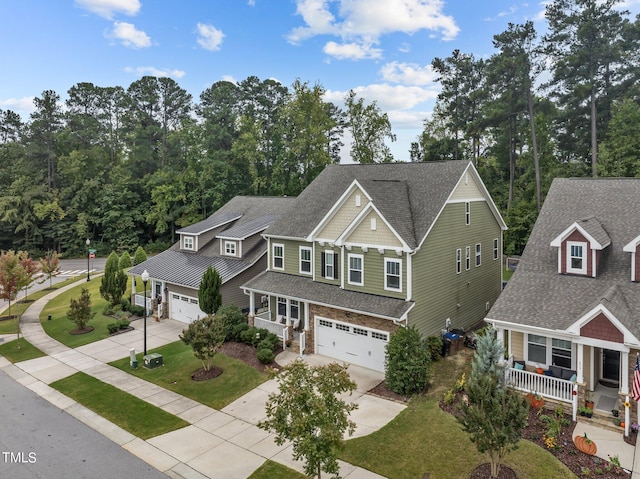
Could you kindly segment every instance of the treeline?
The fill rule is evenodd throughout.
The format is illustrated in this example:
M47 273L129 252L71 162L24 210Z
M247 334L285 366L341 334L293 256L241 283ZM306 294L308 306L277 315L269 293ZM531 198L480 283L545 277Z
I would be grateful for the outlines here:
M25 124L14 111L0 111L0 249L24 249L36 254L49 250L74 254L84 251L86 238L102 252L132 250L141 243L152 251L161 249L175 241L175 230L203 219L236 195L298 195L328 163L338 163L343 134L348 128L354 138L351 155L358 162L392 161L391 155L383 140L392 136L388 115L381 113L375 103L367 105L352 92L345 98L346 111L324 100L324 87L296 81L290 89L275 81L252 76L236 84L225 81L216 82L196 101L172 79L146 76L127 87L101 87L82 82L70 88L64 106L56 92L49 90L34 100L35 110Z
M640 91L638 87L640 72L640 20L630 18L629 12L620 8L619 0L555 0L547 5L545 13L549 28L543 36L538 35L532 22L509 24L507 30L492 37L496 53L485 59L455 50L447 58L435 58L431 64L442 86L432 117L426 121L424 131L411 147L411 161L464 158L475 162L511 229L505 234L505 253L518 254L522 251L552 178L576 176L640 176Z

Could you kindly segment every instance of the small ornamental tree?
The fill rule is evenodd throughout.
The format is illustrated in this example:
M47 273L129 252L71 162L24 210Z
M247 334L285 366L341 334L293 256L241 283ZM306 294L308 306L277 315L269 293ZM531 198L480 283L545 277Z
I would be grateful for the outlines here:
M300 360L295 360L283 368L276 378L279 384L278 392L270 394L266 406L266 420L259 422L258 427L275 434L275 441L278 446L291 441L293 448L293 460L305 460L304 471L308 476L321 478L321 472L330 474L332 478L339 478L339 466L337 462L337 452L344 447L344 434L352 435L355 430L355 423L349 419L350 412L357 408L357 404L344 401L341 397L355 390L356 385L349 376L346 365L332 363L325 366L310 366Z
M11 302L16 299L21 284L23 273L22 266L20 262L19 257L13 250L0 252L0 299L5 299L8 303L8 314L11 319Z
M105 264L105 268L100 287L100 293L103 298L109 302L112 307L116 307L121 304L121 299L125 291L127 282L127 275L119 268L119 258L116 252L114 250L109 256Z
M91 310L91 302L89 290L82 287L80 298L78 299L71 299L69 309L67 313L67 318L76 324L77 330L81 331L86 329L89 321L97 314Z
M147 260L147 256L144 250L141 246L138 246L134 254L133 264L134 266L139 264Z
M19 251L18 254L19 259L22 270L19 287L25 291L25 300L26 302L28 291L28 286L32 283L34 275L41 271L41 266L39 262L29 257L29 253L25 251Z
M131 258L128 252L124 251L120 257L119 260L119 269L124 270L125 270L132 267L132 263Z
M217 270L209 266L202 277L198 292L199 306L202 311L209 315L215 314L221 304L222 300L220 292L221 282L222 284L221 278Z
M385 362L385 379L388 387L397 394L408 395L423 391L428 385L430 378L430 366L431 360L430 351L423 341L419 332L415 327L405 328L401 327L391 337L387 346Z
M198 319L189 324L187 328L183 330L179 338L193 349L194 356L202 361L203 369L207 371L211 370L213 358L223 345L225 337L224 318L211 315L202 318Z
M470 377L465 386L467 401L461 402L461 415L457 419L480 453L488 453L491 467L491 478L498 477L501 463L506 454L516 448L527 422L528 406L524 398L514 390L503 383L501 369L497 363L503 356L503 348L493 330L489 330L478 339L476 352L473 359Z
M60 267L60 261L57 252L54 251L53 253L48 253L45 257L40 259L41 271L48 277L50 284L50 289L52 286L52 277L58 274Z

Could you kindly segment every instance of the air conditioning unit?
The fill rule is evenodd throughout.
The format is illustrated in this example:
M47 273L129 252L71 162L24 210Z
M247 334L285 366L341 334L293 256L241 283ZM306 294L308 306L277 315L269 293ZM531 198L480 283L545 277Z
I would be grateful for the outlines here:
M144 356L144 367L148 369L154 369L163 366L163 356L157 353L153 353Z

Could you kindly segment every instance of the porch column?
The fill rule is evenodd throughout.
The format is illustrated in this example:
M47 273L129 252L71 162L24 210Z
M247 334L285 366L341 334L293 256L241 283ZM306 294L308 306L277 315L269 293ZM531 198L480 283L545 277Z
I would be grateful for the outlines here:
M502 328L497 328L496 330L496 334L497 340L499 340L504 346L504 329Z
M253 291L249 291L249 300L250 304L249 309L249 315L254 315L255 313L255 298L254 293Z
M584 383L583 369L584 355L584 345L578 342L577 347L577 357L576 361L577 383Z
M310 329L309 318L309 303L307 302L303 302L304 306L304 330L308 330Z
M621 355L620 368L622 367L620 377L621 375L620 392L623 394L629 394L629 376L628 372L629 366L629 352L623 351L619 354Z

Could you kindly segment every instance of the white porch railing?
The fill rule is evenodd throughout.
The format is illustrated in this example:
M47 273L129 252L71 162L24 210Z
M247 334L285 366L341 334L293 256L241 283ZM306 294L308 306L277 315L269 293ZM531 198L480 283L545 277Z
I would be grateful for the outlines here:
M573 403L574 397L572 392L574 383L570 381L523 370L519 370L512 368L507 368L505 371L506 383L515 389L529 393L533 392L541 396L560 401L569 403Z
M288 329L286 325L278 322L271 321L270 319L262 317L259 315L254 317L254 323L255 327L260 328L266 329L271 332L275 334L282 339L283 343L283 349L286 349L286 342L288 338Z
M134 302L136 306L144 306L145 302L144 299L144 295L135 294L134 298ZM146 305L147 312L149 313L151 309L151 298L147 296Z
M306 338L305 333L303 330L300 334L299 338L299 342L300 350L299 355L301 358L305 349L306 343Z

